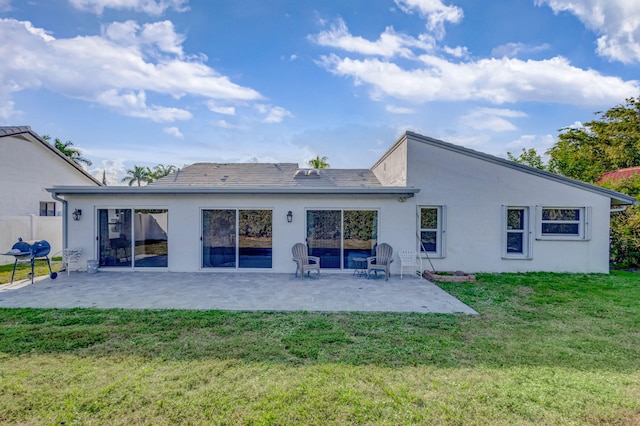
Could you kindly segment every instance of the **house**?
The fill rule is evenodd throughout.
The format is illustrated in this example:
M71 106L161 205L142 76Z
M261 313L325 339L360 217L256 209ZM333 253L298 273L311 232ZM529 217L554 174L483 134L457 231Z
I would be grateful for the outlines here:
M46 239L52 246L52 254L62 250L63 204L54 198L44 189L53 185L81 185L93 187L102 185L80 166L71 160L33 131L27 125L17 127L0 127L0 169L2 173L2 183L0 187L0 249L9 250L18 237L26 239ZM1 256L0 263L13 262L13 257Z
M390 244L395 250L414 249L437 270L462 270L469 272L546 271L608 273L609 212L636 203L632 197L407 131L370 169L305 169L291 163L259 164L194 164L144 187L57 186L47 189L56 197L64 198L72 212L76 208L88 213L78 221L73 221L68 228L69 244L85 248L85 259L98 259L101 268L119 270L292 272L291 247L298 242L307 242L311 255L319 256L322 270L352 272L362 258L372 254L378 241Z

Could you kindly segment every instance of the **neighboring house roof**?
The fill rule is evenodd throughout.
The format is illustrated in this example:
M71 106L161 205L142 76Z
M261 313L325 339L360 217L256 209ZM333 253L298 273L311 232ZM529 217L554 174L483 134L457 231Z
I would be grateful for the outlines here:
M101 186L103 184L99 181L78 164L63 154L54 146L43 139L38 134L31 130L30 126L0 126L0 138L9 137L21 138L41 145L56 155L75 169L97 185Z
M367 169L300 169L296 163L195 163L147 185L151 187L161 186L166 187L220 187L283 188L326 188L351 187L373 188L382 186L371 170Z
M439 140L412 132L406 131L400 138L381 158L372 168L383 161L385 157L391 153L394 149L406 139L410 139L422 143L427 144L485 161L553 181L558 182L599 194L610 198L612 204L619 205L632 205L636 204L635 198L631 196L594 185L542 170L505 159Z
M633 167L625 168L611 171L607 172L602 175L598 181L600 183L607 181L617 181L629 178L636 175L640 175L640 166L635 166Z

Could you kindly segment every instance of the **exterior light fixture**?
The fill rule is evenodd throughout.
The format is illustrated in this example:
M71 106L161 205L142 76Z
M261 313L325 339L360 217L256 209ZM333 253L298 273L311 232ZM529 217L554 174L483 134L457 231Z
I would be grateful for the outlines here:
M73 213L72 212L73 220L77 221L80 220L82 214L82 210L80 209L75 209Z
M288 211L287 216L286 214L287 222L291 224L293 217L292 211Z

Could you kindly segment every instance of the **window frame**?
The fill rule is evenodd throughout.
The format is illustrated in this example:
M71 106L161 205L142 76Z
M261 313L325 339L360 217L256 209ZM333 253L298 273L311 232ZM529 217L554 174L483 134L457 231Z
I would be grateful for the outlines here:
M39 202L39 204L40 208L39 209L39 216L44 217L53 217L58 215L58 211L57 204L55 201L47 202L42 202L43 201ZM53 205L53 214L51 215L49 214L50 210L48 206ZM45 207L44 212L46 214L42 214L43 212L43 206Z
M529 206L502 205L502 238L502 258L505 259L528 260L533 258L533 250L531 234L532 234L531 227L531 210ZM512 210L518 210L523 211L523 225L521 230L508 229L508 213ZM510 233L521 233L523 236L522 246L523 252L521 253L508 252L508 237Z
M446 254L446 205L417 205L417 253L423 258L445 258ZM436 217L437 223L437 228L421 228L421 214L423 209L435 209L437 213ZM436 232L436 251L429 251L423 250L422 237L422 232Z
M536 240L543 240L570 241L586 241L590 240L591 207L587 206L568 206L540 205L536 207ZM580 220L543 220L543 212L548 209L565 210L579 210ZM552 223L561 224L566 223L578 225L578 234L565 234L543 233L542 229L544 223Z

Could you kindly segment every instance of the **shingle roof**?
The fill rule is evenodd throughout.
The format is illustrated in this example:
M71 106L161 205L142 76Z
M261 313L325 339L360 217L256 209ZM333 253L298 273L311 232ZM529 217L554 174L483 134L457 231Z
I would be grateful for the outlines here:
M616 181L629 178L636 175L640 175L640 166L636 166L632 167L619 169L607 172L602 175L598 181L600 183L607 181Z
M195 163L150 184L149 186L168 187L187 187L266 188L332 188L383 187L371 170L367 169L324 169L318 170L318 176L301 173L296 174L300 169L296 163Z

